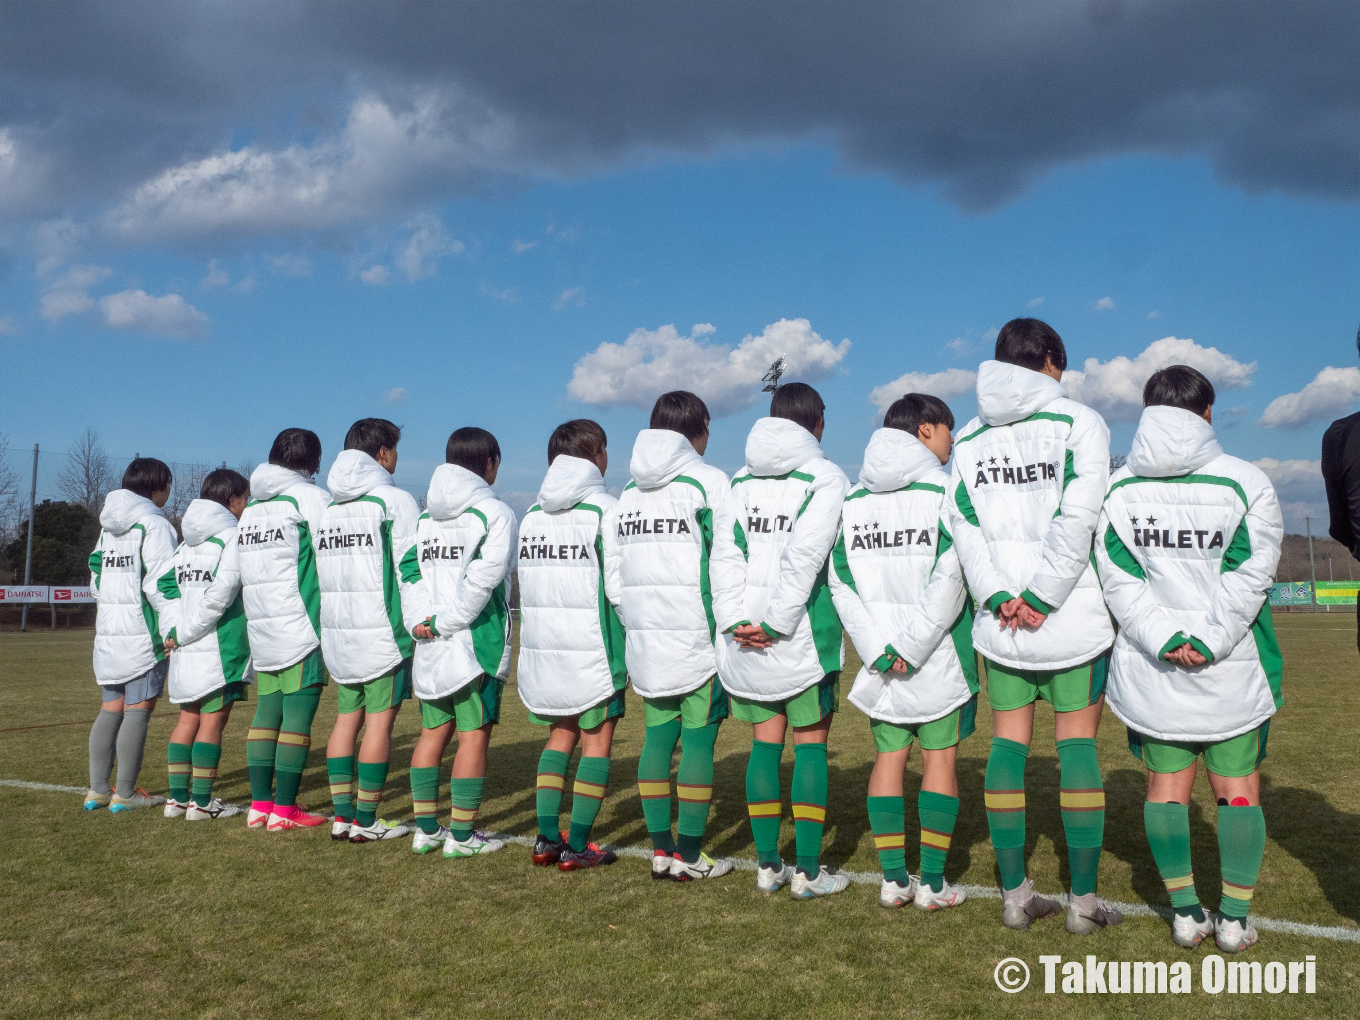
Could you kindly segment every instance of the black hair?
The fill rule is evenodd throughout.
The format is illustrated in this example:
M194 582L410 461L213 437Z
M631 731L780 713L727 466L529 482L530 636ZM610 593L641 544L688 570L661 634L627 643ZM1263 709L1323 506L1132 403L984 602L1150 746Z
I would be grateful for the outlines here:
M1006 323L998 333L995 346L995 360L1024 367L1041 373L1049 360L1060 372L1067 369L1067 355L1062 339L1051 326L1041 320L1032 318L1015 318Z
M916 437L921 424L942 424L951 432L955 424L954 416L944 401L932 395L921 393L907 393L891 405L885 415L883 427L901 430Z
M483 478L486 474L488 461L494 461L498 463L501 459L501 451L497 440L489 431L476 427L464 427L453 431L446 444L446 463L458 465Z
M1202 373L1191 367L1183 365L1174 365L1155 372L1146 383L1143 392L1144 407L1159 406L1169 406L1181 408L1201 415L1214 404L1216 397L1213 385Z
M825 405L817 391L807 383L793 382L777 388L772 396L769 414L773 417L792 421L811 432L824 417Z
M319 471L322 452L322 447L318 436L310 430L298 428L287 428L277 435L270 449L268 462L307 475L314 475Z
M170 468L159 459L138 457L131 461L124 473L121 484L122 488L149 499L156 492L169 489L172 483L172 474Z
M607 447L607 437L605 431L597 422L587 419L574 419L558 426L551 434L548 445L548 459L550 464L560 455L564 455L591 460Z
M212 501L228 508L232 499L239 498L249 493L249 483L245 476L234 470L227 468L220 468L212 471L204 478L200 491L200 498Z
M664 393L658 398L651 413L649 428L662 429L678 432L691 442L704 435L708 430L710 415L704 401L692 392L680 390Z
M367 418L356 421L348 430L344 442L344 450L359 450L375 458L382 447L395 449L401 437L401 428L388 420L379 418Z

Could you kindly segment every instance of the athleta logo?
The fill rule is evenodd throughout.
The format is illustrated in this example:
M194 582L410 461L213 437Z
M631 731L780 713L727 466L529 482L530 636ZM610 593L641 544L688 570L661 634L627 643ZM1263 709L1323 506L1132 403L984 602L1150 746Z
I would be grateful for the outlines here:
M267 544L276 541L284 541L285 537L282 528L276 527L268 527L263 529L243 530L238 533L238 546Z
M178 584L183 584L187 582L210 582L214 579L211 570L185 567L182 566L177 569L176 578Z
M1223 548L1224 543L1223 532L1195 529L1174 529L1139 526L1140 517L1131 517L1135 547L1144 548L1154 547L1188 549L1196 548L1203 549ZM1155 517L1150 516L1145 519L1148 525L1156 525L1157 521Z
M106 554L103 558L103 568L129 568L135 566L135 557L131 555L119 555Z
M1042 462L1023 465L1010 466L1010 457L1002 457L1000 465L997 458L991 457L987 466L982 460L978 460L975 482L975 487L990 483L1011 484L1025 484L1059 478L1056 463Z
M779 532L792 531L794 518L783 514L772 517L748 516L747 529L747 534L769 534ZM759 514L759 508L755 507L751 509L753 514Z
M851 551L863 549L882 549L916 545L929 547L933 545L931 536L936 528L922 529L911 528L889 532L871 529L869 525L863 525L864 534L853 534L850 546ZM852 525L852 531L859 531L861 525ZM876 521L871 528L877 529L878 525Z
M521 536L520 558L534 560L591 560L590 546L580 544L547 544L543 539L530 536Z
M442 545L437 542L427 542L422 545L420 562L425 563L430 561L443 560L458 561L464 557L465 547L461 545Z
M623 515L625 519L619 520L617 534L619 538L638 535L681 534L691 534L691 528L685 518L644 518L640 510Z
M373 535L366 531L365 533L345 533L323 534L316 545L318 550L329 550L374 547Z

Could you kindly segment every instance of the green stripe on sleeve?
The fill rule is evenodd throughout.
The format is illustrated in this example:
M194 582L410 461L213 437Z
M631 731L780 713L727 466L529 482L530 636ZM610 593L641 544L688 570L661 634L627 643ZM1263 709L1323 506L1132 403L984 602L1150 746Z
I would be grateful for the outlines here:
M1146 580L1146 573L1137 560L1119 537L1112 525L1107 524L1104 540L1106 551L1113 563L1130 575L1140 580Z

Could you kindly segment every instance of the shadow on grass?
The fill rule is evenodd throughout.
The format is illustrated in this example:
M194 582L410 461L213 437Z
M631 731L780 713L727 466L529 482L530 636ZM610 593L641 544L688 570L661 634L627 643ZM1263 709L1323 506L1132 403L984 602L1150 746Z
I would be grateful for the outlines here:
M1263 774L1261 782L1261 798L1270 838L1313 873L1323 894L1339 914L1360 922L1360 869L1356 866L1355 849L1360 842L1360 815L1343 812L1334 807L1321 792L1302 788L1276 786Z

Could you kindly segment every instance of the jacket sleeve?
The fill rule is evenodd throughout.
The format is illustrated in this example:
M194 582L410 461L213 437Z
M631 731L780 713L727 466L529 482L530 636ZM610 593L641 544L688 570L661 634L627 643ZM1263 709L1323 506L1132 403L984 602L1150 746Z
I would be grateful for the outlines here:
M928 583L919 603L913 606L900 631L892 637L891 648L914 669L920 669L936 650L959 616L968 595L957 550L942 520L937 527L937 554Z
M425 622L434 612L427 579L423 575L420 565L419 519L409 545L398 561L399 586L403 620L408 632L413 632L415 627Z
M182 645L197 641L215 628L221 617L237 598L241 587L237 542L231 541L224 546L211 581L192 613L184 614L177 624L176 641Z
M761 626L776 637L792 633L804 611L819 574L826 565L840 529L841 511L849 483L842 471L827 463L815 472L807 505L794 523L791 536L781 555L778 586L773 591Z
M167 571L171 571L173 580L173 558L176 546L176 536L172 525L162 519L162 523L149 525L145 531L142 546L142 560L145 572L142 581L142 590L147 600L159 617L165 617L172 625L175 621L175 607L171 606L171 601L161 589L159 583ZM167 626L162 632L169 631Z
M969 495L966 483L961 475L961 458L956 454L951 474L951 493L946 502L944 523L952 537L967 585L990 613L995 614L1000 604L1014 598L1016 593L1008 590L1006 579L996 567L992 559L991 548L982 529Z
M871 669L886 652L887 640L875 625L857 590L857 584L849 564L843 530L838 532L831 554L831 568L828 573L829 586L834 606L863 663Z
M1181 630L1181 623L1173 612L1160 604L1146 578L1144 568L1122 540L1111 523L1108 503L1098 520L1094 553L1099 577L1107 604L1125 636L1146 656L1156 660L1187 640Z
M738 519L738 502L727 479L723 477L712 507L714 536L709 561L709 579L716 630L720 635L746 620L745 591L747 566L744 534Z
M620 565L620 548L618 542L618 504L616 503L604 512L601 522L601 543L603 558L602 566L605 592L607 599L626 628L628 623L624 618L621 604L622 588Z
M1109 430L1102 418L1093 411L1086 411L1076 417L1069 439L1071 473L1064 468L1064 486L1057 515L1050 524L1044 538L1039 567L1020 596L1033 608L1047 615L1062 606L1086 568L1092 549L1093 535L1109 481Z
M329 494L325 490L318 487L310 487L305 492L303 498L299 500L299 510L307 522L313 546L319 540L321 532L324 513L331 500Z
M487 515L487 531L477 558L468 563L451 605L438 605L434 607L434 624L439 637L447 639L459 631L467 629L487 605L494 591L507 577L518 550L518 525L512 513L498 509Z
M90 573L90 585L97 604L99 596L102 573L102 548L105 532L101 529L96 545L89 555L88 562Z

